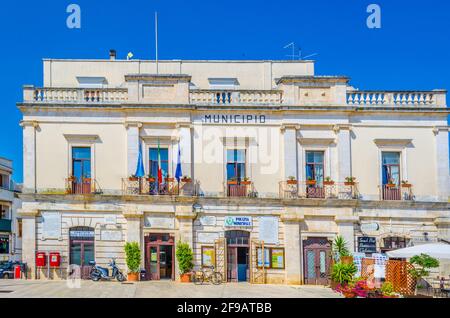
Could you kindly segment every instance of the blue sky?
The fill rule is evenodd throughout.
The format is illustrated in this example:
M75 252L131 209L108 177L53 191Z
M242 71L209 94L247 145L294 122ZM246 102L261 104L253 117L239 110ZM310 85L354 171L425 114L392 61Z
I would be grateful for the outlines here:
M285 59L290 52L282 47L293 41L302 47L304 55L318 53L315 73L329 75L349 75L354 86L363 89L421 89L450 88L450 2L440 0L369 0L323 0L319 1L287 0L266 1L244 0L185 1L159 0L110 1L106 0L44 0L28 1L3 1L0 12L0 28L2 44L0 60L2 70L0 155L14 160L15 180L20 182L22 178L22 133L19 123L21 116L15 105L22 100L22 84L42 85L42 58L107 58L109 49L117 49L119 58L125 58L128 51L132 51L136 59L154 59L154 12L158 10L160 21L160 59ZM72 3L81 5L82 25L80 30L68 29L66 25L66 7ZM367 16L366 7L372 3L380 4L382 11L382 29L367 29L366 22Z

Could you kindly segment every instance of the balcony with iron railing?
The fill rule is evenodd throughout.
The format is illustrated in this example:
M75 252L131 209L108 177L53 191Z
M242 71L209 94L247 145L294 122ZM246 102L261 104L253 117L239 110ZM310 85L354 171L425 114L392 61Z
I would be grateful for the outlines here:
M279 183L279 195L281 199L297 199L301 198L312 199L329 199L352 200L359 199L358 183L354 182L344 182L340 183L334 182L326 182L318 183L313 180L307 181L287 180L289 181L283 181Z
M83 195L98 194L102 194L101 188L100 187L95 179L89 178L80 178L70 177L66 179L66 194L75 195Z
M387 184L379 186L380 192L380 200L387 201L414 201L415 197L412 190L412 184L402 183L401 185L395 184Z
M172 178L167 178L160 183L154 178L144 178L131 177L122 179L122 195L139 195L162 196L197 196L199 192L199 182L186 177L181 179L180 182Z

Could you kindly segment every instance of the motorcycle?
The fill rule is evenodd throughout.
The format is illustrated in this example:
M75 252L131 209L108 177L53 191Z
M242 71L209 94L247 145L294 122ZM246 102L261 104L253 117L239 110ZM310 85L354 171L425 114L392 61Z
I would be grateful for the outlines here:
M109 276L109 269L96 265L96 263L92 261L90 264L92 268L90 272L90 276L91 280L96 282L102 280L110 280L117 279L117 281L121 282L125 281L125 277L116 264L115 260L111 260L108 266L110 266L112 270L112 274L113 275Z

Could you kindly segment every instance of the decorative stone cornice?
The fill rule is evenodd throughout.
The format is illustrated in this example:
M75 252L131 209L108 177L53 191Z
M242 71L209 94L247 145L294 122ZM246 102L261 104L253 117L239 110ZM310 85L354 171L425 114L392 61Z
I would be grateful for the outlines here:
M29 127L34 127L35 129L39 128L39 123L36 121L22 121L21 120L20 125L22 128Z
M197 219L197 213L193 212L193 210L192 206L177 206L176 209L175 215L177 219L185 219L194 220L196 217Z
M193 124L189 123L177 123L175 127L177 128L175 129L188 128L190 129L193 128Z
M412 139L374 139L374 143L378 146L391 146L406 147L412 143Z
M449 225L450 225L450 218L446 217L437 217L439 218L435 218L434 223L436 226Z
M125 122L124 124L127 129L130 127L133 127L142 128L143 124L140 122Z
M17 216L20 217L37 217L39 215L39 211L37 210L30 210L18 209L17 212Z
M449 132L450 130L450 126L435 126L434 128L433 126L433 131L434 135L438 135L441 132Z
M342 130L349 130L350 132L354 130L353 129L352 125L346 124L337 124L339 125L334 125L332 129L333 129L334 133L337 134Z
M190 75L182 74L129 74L125 76L125 80L128 82L135 81L160 81L181 82L190 82L192 77Z
M337 224L344 223L355 223L359 222L360 218L357 216L337 216L335 217L335 221Z
M284 132L289 129L300 130L301 126L298 124L282 124L280 128L281 132Z

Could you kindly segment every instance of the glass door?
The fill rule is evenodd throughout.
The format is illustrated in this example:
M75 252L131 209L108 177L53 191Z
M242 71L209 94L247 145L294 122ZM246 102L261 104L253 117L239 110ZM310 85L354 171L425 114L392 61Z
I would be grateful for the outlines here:
M148 254L149 256L149 261L150 279L153 280L160 280L160 267L159 250L159 246L149 246Z

